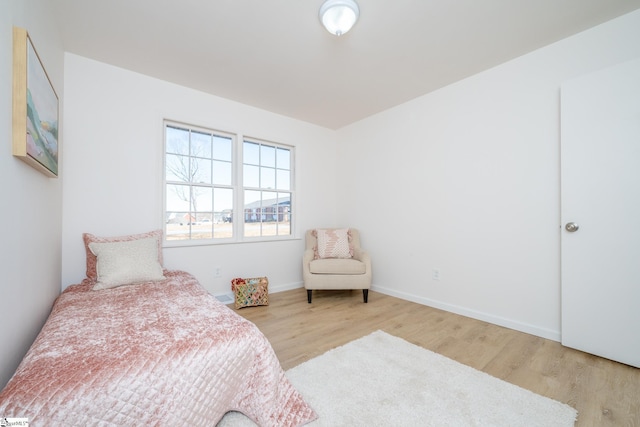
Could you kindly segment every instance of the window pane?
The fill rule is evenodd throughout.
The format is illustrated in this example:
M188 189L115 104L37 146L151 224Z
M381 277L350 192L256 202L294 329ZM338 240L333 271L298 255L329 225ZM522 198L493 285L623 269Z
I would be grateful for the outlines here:
M290 184L290 172L285 170L278 169L276 173L277 173L276 179L277 185L277 189L282 190L289 190L291 189Z
M231 189L216 188L214 191L214 238L229 238L233 237L233 190Z
M245 237L256 237L261 236L262 231L262 206L261 193L260 191L246 190L244 193L245 198L244 211L244 233Z
M224 188L214 188L214 212L219 213L226 211L232 212L233 206L233 190Z
M180 155L167 154L166 157L165 173L166 181L174 181L189 182L189 157Z
M212 224L210 220L211 214L197 214L193 216L193 220L190 224L191 230L191 239L211 239L213 236Z
M262 166L275 167L275 155L276 151L274 146L261 145L261 152L260 163Z
M278 225L278 235L283 236L291 235L291 223L289 222L283 222Z
M193 203L193 212L213 212L213 195L212 188L208 187L202 187L195 186L192 187ZM209 214L209 219L211 216Z
M183 218L189 214L186 212L174 212L168 211L166 214L166 223L169 224L179 224L183 222Z
M217 135L213 135L213 158L220 160L232 161L232 139L228 137L224 137Z
M211 134L194 131L193 130L191 138L191 155L196 157L211 158L212 149Z
M222 161L213 161L213 184L222 185L232 185L232 165L230 162Z
M167 211L190 211L190 191L189 186L185 185L176 185L168 184L166 191L166 207Z
M262 194L262 212L261 219L263 222L267 221L271 222L274 221L278 202L277 197L277 193L264 191Z
M188 155L189 153L189 132L188 130L170 126L167 126L166 131L166 149L167 153L170 153Z
M278 147L277 150L277 156L276 161L277 166L279 169L283 169L290 170L290 166L291 160L290 151L291 150Z
M260 202L261 198L261 192L259 191L247 190L245 192L245 207L246 207L251 204L255 204L256 202Z
M251 166L245 165L243 171L243 183L244 187L252 187L256 188L260 186L260 178L259 174L260 172L260 168L256 166Z
M277 220L278 224L277 230L277 234L282 236L291 234L291 193L278 193L278 199L279 203L278 212L278 216Z
M247 164L258 165L260 164L260 153L258 144L245 141L243 145L243 163Z
M261 235L264 236L276 236L277 234L277 224L274 222L265 222L267 223L262 223L262 231Z
M212 161L210 160L198 158L192 158L192 167L191 171L192 175L192 183L202 183L211 184L211 175Z
M244 195L244 212L243 214L245 223L254 223L260 221L261 203L261 191L245 190ZM245 230L247 228L245 225Z
M247 237L257 237L261 236L262 224L261 222L249 222L245 221L244 228L244 236Z
M275 169L262 167L260 170L260 187L267 189L276 189L275 180L276 178Z
M264 191L262 194L262 213L261 217L262 225L262 231L261 229L262 236L273 236L277 235L277 222L278 202L277 193Z
M167 212L167 221L165 231L167 241L168 240L182 240L190 238L190 228L188 224L187 225L189 214L186 212Z

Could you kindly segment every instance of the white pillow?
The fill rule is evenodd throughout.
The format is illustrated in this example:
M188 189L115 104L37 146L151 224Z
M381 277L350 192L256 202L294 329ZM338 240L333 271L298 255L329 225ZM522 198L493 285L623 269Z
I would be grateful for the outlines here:
M90 251L97 257L97 282L94 286L93 291L142 282L164 280L163 270L158 260L158 243L156 238L147 238L130 241L97 243L93 242L89 244Z
M353 254L349 241L349 229L316 229L317 239L317 250L319 258L352 258Z

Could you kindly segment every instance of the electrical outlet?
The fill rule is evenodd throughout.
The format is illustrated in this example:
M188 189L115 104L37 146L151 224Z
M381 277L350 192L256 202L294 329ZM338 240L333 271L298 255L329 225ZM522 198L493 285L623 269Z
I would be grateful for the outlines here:
M435 280L440 280L440 270L438 269L433 269L432 274L432 279Z
M221 267L217 266L218 267L214 267L214 277L217 278L221 277Z

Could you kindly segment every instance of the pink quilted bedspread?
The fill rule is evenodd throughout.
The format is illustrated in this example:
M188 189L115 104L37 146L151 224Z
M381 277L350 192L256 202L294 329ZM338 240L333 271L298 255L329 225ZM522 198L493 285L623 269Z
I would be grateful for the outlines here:
M299 426L318 417L287 379L269 342L256 326L217 301L188 272L166 271L167 280L92 292L89 280L66 289L55 302L51 315L14 375L0 395L0 417L28 418L32 426L145 425L168 425L213 426L230 410L241 411L260 426Z

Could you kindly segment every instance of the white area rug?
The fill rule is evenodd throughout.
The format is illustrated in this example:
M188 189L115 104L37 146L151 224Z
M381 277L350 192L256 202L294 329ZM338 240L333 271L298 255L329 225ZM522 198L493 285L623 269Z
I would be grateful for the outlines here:
M578 412L571 407L506 382L381 331L376 332L332 350L287 371L287 376L318 414L320 418L307 425L314 427L361 426L464 426L555 427L574 426ZM238 413L228 413L218 426L256 426L248 418Z

